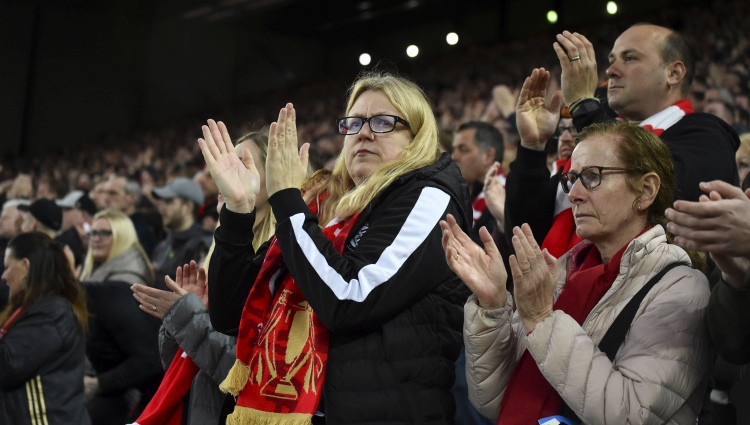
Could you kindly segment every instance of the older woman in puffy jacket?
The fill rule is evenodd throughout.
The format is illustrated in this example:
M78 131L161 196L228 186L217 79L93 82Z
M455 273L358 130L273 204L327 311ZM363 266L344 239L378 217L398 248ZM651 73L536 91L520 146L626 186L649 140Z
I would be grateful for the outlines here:
M441 224L444 231L443 243L449 265L474 292L465 306L464 331L470 399L481 413L504 424L544 423L547 417L564 414L567 419L555 418L564 423L577 423L575 416L587 424L694 424L704 391L712 354L704 323L710 291L704 274L689 266L692 260L686 251L670 242L664 230L664 211L671 204L674 187L673 167L667 147L653 134L628 122L592 126L584 130L573 153L571 170L562 175L561 183L573 206L577 235L585 240L557 260L537 245L528 225L514 229L512 240L516 254L509 259L515 285L514 298L505 291L506 270L489 234L483 230L484 250L469 240L450 218ZM635 296L632 321L625 321L621 337L603 342L612 324ZM645 285L645 297L640 301L636 296Z

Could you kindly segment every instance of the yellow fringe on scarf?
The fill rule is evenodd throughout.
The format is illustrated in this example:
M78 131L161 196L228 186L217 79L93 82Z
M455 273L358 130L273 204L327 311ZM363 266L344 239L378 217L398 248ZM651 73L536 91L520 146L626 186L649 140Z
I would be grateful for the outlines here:
M236 406L233 413L226 418L226 425L311 425L312 414L290 413L276 413L261 411L246 407Z
M220 390L225 393L230 393L236 397L245 386L249 378L250 370L249 366L245 364L238 359L236 359L234 364L228 373L227 376L219 386Z

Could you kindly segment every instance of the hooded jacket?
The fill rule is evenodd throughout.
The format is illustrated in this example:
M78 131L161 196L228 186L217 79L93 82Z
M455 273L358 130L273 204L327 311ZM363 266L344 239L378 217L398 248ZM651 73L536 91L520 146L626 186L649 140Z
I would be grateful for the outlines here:
M343 253L339 253L322 233L316 216L310 212L297 189L285 189L268 199L278 222L276 234L287 268L331 335L323 395L326 424L409 424L420 423L445 424L453 422L454 404L450 389L454 381L454 363L461 347L461 308L470 292L446 265L438 222L448 213L453 214L466 232L470 224L468 195L457 166L445 154L436 163L403 175L386 188L361 212L348 237ZM241 310L262 259L252 251L252 218L223 209L221 213L221 225L215 234L216 244L209 269L210 319L217 330L232 334L237 332Z

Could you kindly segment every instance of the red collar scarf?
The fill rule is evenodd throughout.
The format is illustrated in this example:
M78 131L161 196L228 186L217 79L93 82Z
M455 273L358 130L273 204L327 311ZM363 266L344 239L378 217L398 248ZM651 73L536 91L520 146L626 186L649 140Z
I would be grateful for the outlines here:
M328 353L329 333L310 306L290 274L282 275L282 281L277 279L283 264L282 254L275 237L270 245L263 264L249 295L242 313L237 344L235 364L219 388L238 397L234 412L227 419L227 424L282 424L286 425L309 424L321 398ZM334 221L322 230L339 252L343 252L345 240L357 218L356 215L340 222Z
M542 249L547 248L552 255L558 258L583 240L576 235L574 219L569 201L559 185L556 192L555 215L552 224L542 244ZM678 122L685 116L694 112L690 99L681 99L674 104L657 113L638 124L658 136ZM570 171L570 158L563 165L563 172Z
M562 406L562 399L542 374L532 356L525 350L505 390L497 425L523 425L536 424L538 419L558 414ZM627 246L623 247L607 264L602 264L598 250L592 243L575 253L568 279L553 308L564 312L581 324L606 292L610 289L619 271L621 257Z

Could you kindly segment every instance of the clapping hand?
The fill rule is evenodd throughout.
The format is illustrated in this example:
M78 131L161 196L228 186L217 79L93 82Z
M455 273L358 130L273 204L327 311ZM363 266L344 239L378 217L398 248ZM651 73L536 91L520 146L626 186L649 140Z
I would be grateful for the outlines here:
M562 96L566 105L580 99L594 97L595 91L599 81L595 52L592 43L584 36L578 33L571 33L567 30L556 36L557 40L553 45L561 66L561 84Z
M557 260L545 249L541 251L533 236L531 229L528 224L523 224L521 228L514 227L513 232L512 243L516 254L510 256L509 261L514 283L514 293L518 314L526 330L532 331L536 325L553 312L555 281L557 270Z
M300 148L298 145L296 123L296 112L292 104L288 103L280 112L277 121L271 124L269 131L269 141L266 162L266 182L267 192L269 197L281 190L289 188L299 188L305 179L307 174L309 143L304 143Z
M134 296L139 303L139 308L143 311L161 320L167 312L177 301L181 297L188 293L195 294L206 306L208 301L206 270L202 267L198 267L196 261L191 261L190 263L176 269L176 277L173 281L169 276L165 276L165 282L172 291L166 291L136 283L131 286Z
M543 151L547 141L556 131L562 105L562 97L559 91L554 92L549 102L546 101L546 92L551 73L543 68L538 68L533 70L530 76L526 78L520 92L516 107L516 121L522 146L528 149Z
M499 162L494 162L485 175L484 184L484 191L486 204L488 209L496 221L498 230L502 233L504 226L504 212L506 193L504 186L498 177L498 172L502 166Z
M209 119L206 125L202 126L203 138L199 138L198 142L208 169L218 188L228 209L237 213L251 213L255 207L255 199L260 189L260 177L248 148L243 156L244 162L237 155L226 127L220 120L217 124L214 120Z
M709 252L716 264L721 269L723 281L739 290L750 290L750 190L744 194L740 188L719 180L700 184L700 188L708 195L702 195L697 203L681 200L675 201L673 207L666 210L665 214L670 221L666 228L675 236L675 243L689 250Z
M442 243L446 256L446 261L450 267L456 274L472 291L476 296L480 306L485 309L496 309L504 306L507 298L506 284L507 274L501 255L491 236L485 227L480 228L479 234L484 248L476 244L460 227L452 215L448 214L445 220L440 220L440 226L443 232Z

